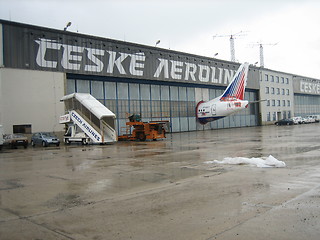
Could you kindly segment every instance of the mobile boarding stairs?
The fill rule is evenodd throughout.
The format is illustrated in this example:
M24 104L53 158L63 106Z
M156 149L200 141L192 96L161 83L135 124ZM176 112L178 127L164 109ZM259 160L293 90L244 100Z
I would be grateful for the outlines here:
M66 124L67 130L64 139L65 143L76 142L82 142L82 144L94 143L103 144L108 143L112 143L117 141L117 136L115 128L116 120L116 115L107 108L91 95L86 93L73 93L63 97L60 101L65 102L65 109L67 114L60 116L59 123Z

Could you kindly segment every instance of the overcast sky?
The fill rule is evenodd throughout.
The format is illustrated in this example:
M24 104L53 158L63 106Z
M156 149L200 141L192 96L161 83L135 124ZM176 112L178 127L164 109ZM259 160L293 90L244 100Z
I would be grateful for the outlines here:
M248 61L252 64L256 63L260 64L259 43L264 44L264 59L265 67L272 69L320 79L320 1L316 0L221 0L91 0L0 0L0 19L8 20L63 30L67 22L71 21L72 25L67 29L72 32L76 32L147 45L154 46L157 40L161 41L158 47L212 57L218 52L217 59L230 60L230 46L229 37L212 37L216 35L228 35L243 32L242 36L235 36L235 55L238 62Z

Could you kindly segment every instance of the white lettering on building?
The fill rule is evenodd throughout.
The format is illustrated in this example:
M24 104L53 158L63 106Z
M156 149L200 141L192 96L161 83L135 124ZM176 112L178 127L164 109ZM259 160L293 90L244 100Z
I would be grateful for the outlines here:
M41 38L35 41L39 46L36 56L36 62L39 67L55 69L60 68L68 70L96 73L116 74L132 76L143 76L145 71L146 59L145 53L141 52L135 53L126 53L115 51L83 47L60 43L54 40ZM151 58L151 61L155 61L157 66L152 62L148 63L155 68L153 74L148 71L148 76L156 78L180 80L206 83L223 84L228 84L231 80L234 74L234 70L187 62L182 61L170 60L162 58ZM304 85L304 89L309 89L309 86ZM62 56L60 62L58 56Z
M79 47L62 44L64 50L63 53L62 57L61 64L64 69L74 70L78 70L79 72L80 68L82 59L82 55L81 55L84 50L84 47Z
M160 62L154 75L154 77L159 78L162 71L163 69L164 73L164 78L169 78L169 73L168 60L166 59L159 59Z
M102 72L102 71L104 67L104 63L96 56L104 56L105 51L103 50L90 48L86 48L87 52L87 55L88 59L95 65L85 65L85 71L98 72Z
M189 63L184 63L186 64L185 79L186 80L190 79L189 78L189 75L193 81L196 81L195 76L195 74L197 70L197 66L195 64Z
M300 91L304 93L313 94L320 94L320 83L318 82L315 83L313 82L300 81Z
M143 71L144 67L145 57L144 53L139 53L135 54L132 54L131 57L130 66L129 70L132 75L137 76L143 76Z
M209 81L210 73L210 67L205 65L199 65L199 80L202 82L207 82Z
M183 62L177 61L175 61L171 60L171 77L174 79L181 79L182 75L183 66Z

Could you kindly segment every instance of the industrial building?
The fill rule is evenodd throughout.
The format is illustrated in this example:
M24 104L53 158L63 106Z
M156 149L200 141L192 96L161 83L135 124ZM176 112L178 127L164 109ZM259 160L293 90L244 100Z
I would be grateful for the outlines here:
M117 115L117 130L120 135L129 114L141 114L143 121L166 120L170 122L169 131L176 132L237 127L256 126L263 124L271 124L278 119L297 115L320 114L319 104L320 98L320 80L313 79L254 66L250 66L245 98L252 102L262 100L266 101L253 103L245 110L220 120L204 125L197 123L195 115L195 108L198 101L211 99L222 94L240 64L232 62L154 47L64 31L0 20L0 122L4 127L4 133L28 133L43 131L64 132L63 126L58 121L59 117L65 113L64 105L59 101L63 96L74 92L89 93Z

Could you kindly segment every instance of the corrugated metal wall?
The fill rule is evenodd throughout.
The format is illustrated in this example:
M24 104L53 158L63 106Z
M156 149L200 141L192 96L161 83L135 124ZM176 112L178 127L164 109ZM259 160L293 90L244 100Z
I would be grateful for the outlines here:
M4 67L64 72L91 75L95 75L164 81L221 86L226 86L231 79L240 64L183 53L152 47L90 36L20 24L9 23L4 21L3 26L4 52ZM259 77L258 70L253 68L249 70L248 87L252 89L259 89Z
M247 109L224 119L204 126L197 124L195 116L195 107L199 97L196 92L201 92L201 100L208 100L221 94L240 64L163 49L90 36L15 23L1 21L3 28L4 60L5 67L10 68L63 72L67 74L66 93L77 92L85 92L90 93L117 114L118 133L121 134L121 130L127 120L127 113L142 114L143 121L158 120L170 120L170 131L175 132L258 125L258 110ZM252 67L249 72L246 97L249 101L257 100L257 91L259 87L259 70Z

